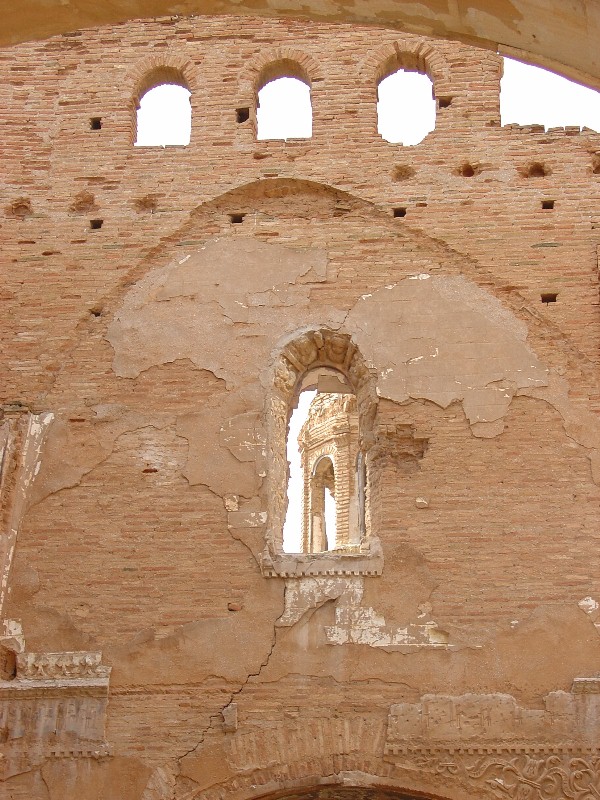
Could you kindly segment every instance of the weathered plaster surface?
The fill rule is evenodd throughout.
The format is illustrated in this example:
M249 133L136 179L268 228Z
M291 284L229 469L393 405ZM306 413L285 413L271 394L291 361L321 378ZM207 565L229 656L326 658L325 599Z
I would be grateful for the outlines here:
M374 608L363 603L365 578L358 577L304 577L286 580L285 611L276 624L284 627L296 624L308 610L318 607L328 601L335 600L335 620L333 625L324 628L327 643L337 645L349 644L366 645L394 650L407 651L416 647L444 647L448 645L448 635L440 629L434 621L430 620L398 626L387 624L385 617ZM426 610L420 617L429 616Z
M322 249L290 247L278 244L268 244L249 238L210 239L199 251L187 253L165 267L152 272L129 292L106 335L115 350L114 369L120 377L134 377L152 365L181 358L188 358L199 367L207 369L226 381L229 390L248 382L248 363L264 364L271 344L266 338L271 331L283 325L308 325L316 315L310 313L307 288L303 301L296 295L288 300L289 284L318 282L326 279L327 256ZM245 324L266 328L254 337L248 336Z
M421 274L363 296L349 314L346 325L367 360L378 372L378 394L399 403L413 399L427 399L443 407L460 400L471 425L478 424L474 435L494 435L503 429L496 424L504 416L517 389L547 385L547 371L527 345L527 330L525 324L519 320L494 297L463 277L441 277Z
M31 506L51 494L65 488L76 486L82 477L108 457L113 451L116 440L125 433L146 427L163 428L174 422L174 416L168 412L153 414L144 414L120 404L102 404L91 408L92 413L89 418L73 421L63 416L56 416L49 429L47 443L39 474L28 497L28 505Z
M379 396L401 403L413 399L427 399L443 407L460 400L475 436L485 438L499 435L512 398L519 393L544 399L562 413L569 436L590 449L593 465L599 461L595 451L600 445L600 428L594 416L570 403L567 383L549 371L527 343L527 326L496 298L463 276L417 274L360 297L348 313L331 307L325 319L310 308L307 283L325 280L327 257L323 251L238 238L211 240L201 249L150 273L129 292L106 334L115 351L114 368L118 375L132 377L154 365L184 358L224 380L232 391L225 401L178 419L178 432L191 443L186 475L191 484L200 483L249 498L256 494L265 471L262 426L257 416L264 408L256 376L248 375L247 364L266 365L275 343L296 327L324 326L350 333L376 375ZM243 278L235 278L241 258L244 262Z

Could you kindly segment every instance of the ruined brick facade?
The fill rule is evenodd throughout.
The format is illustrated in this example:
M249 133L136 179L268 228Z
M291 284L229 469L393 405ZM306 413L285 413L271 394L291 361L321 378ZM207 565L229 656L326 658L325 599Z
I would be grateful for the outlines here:
M0 53L3 181L0 188L2 416L0 420L2 527L0 673L0 797L12 800L247 800L261 796L365 798L416 794L448 798L588 799L599 794L599 570L598 277L600 134L499 125L500 58L489 52L380 29L216 17L133 23L16 46ZM304 374L318 367L337 369L355 391L366 467L366 531L357 552L294 556L282 552L286 424ZM438 103L436 130L415 148L388 144L376 134L376 82L401 65L430 74ZM260 82L292 61L312 85L313 138L305 141L255 141L254 108ZM133 148L136 103L149 85L175 76L191 90L192 140L186 148ZM238 124L236 110L246 108L250 118Z

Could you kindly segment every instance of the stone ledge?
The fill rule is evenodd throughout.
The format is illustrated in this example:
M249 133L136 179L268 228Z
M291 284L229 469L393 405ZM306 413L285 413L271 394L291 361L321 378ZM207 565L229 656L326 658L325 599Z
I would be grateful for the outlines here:
M358 552L350 552L338 550L312 554L295 553L270 553L267 548L261 555L261 570L264 577L295 578L321 576L379 576L383 573L384 560L383 553L379 539L375 537L371 537L366 545L362 545Z

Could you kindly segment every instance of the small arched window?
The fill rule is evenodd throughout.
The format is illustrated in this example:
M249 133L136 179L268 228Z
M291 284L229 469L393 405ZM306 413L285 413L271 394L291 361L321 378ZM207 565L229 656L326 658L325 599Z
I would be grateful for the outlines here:
M191 93L181 72L173 68L161 68L154 71L146 76L137 94L135 128L135 146L160 146L189 145L191 134L191 108L190 101Z
M433 84L430 78L425 74L400 68L388 74L380 80L377 90L377 101L378 132L385 141L406 145L417 145L435 128L436 112Z
M357 574L378 574L383 565L379 541L371 529L370 495L371 487L369 460L373 442L377 398L371 374L350 336L326 329L302 333L286 345L276 362L273 389L270 399L268 451L272 466L269 470L267 546L262 558L263 575L284 575L293 569L294 574L331 574L348 569Z
M309 480L304 480L307 491L305 503L308 512L303 537L305 541L303 548L304 552L320 552L336 549L336 523L337 511L335 498L336 494L336 478L333 457L328 455L320 458L312 469Z
M295 138L310 138L312 134L312 114L310 80L304 69L294 61L284 59L268 66L263 69L258 83L256 116L257 124L257 139L261 140L270 139L283 140Z

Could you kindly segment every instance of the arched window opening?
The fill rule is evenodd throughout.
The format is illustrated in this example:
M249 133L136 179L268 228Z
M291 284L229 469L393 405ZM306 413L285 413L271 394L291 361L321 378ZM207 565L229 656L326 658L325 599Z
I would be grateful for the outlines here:
M365 482L360 480L357 471L359 444L359 423L356 396L345 376L334 370L325 367L308 372L303 381L297 404L290 417L286 447L289 469L287 492L288 503L283 532L283 552L316 553L359 546L364 528L364 499L359 496L365 489Z
M171 83L163 83L152 88L145 92L141 98L137 109L135 146L159 146L188 145L191 137L191 118L190 91L184 86Z
M547 128L571 126L587 127L600 132L600 93L547 70L505 57L500 97L501 125L516 124L520 125L539 124Z
M376 423L378 403L375 378L349 335L326 328L302 331L285 343L273 365L273 380L267 406L267 524L264 549L261 555L262 575L273 577L344 574L379 575L383 568L383 550L374 529L379 523L379 513L373 514L372 501L378 490Z
M335 488L335 473L333 461L330 456L324 456L317 462L310 476L310 480L305 481L307 495L304 500L307 511L307 519L303 520L305 527L303 534L303 552L322 552L336 549L336 536L335 525L336 521Z
M377 98L378 131L383 139L391 143L398 143L406 146L419 144L435 127L436 109L432 80L425 74L399 69L381 80L378 85Z
M307 80L293 76L284 75L270 80L262 85L258 92L257 113L257 139L262 140L268 139L283 140L295 138L310 138L312 134L312 111L310 91L310 86Z

